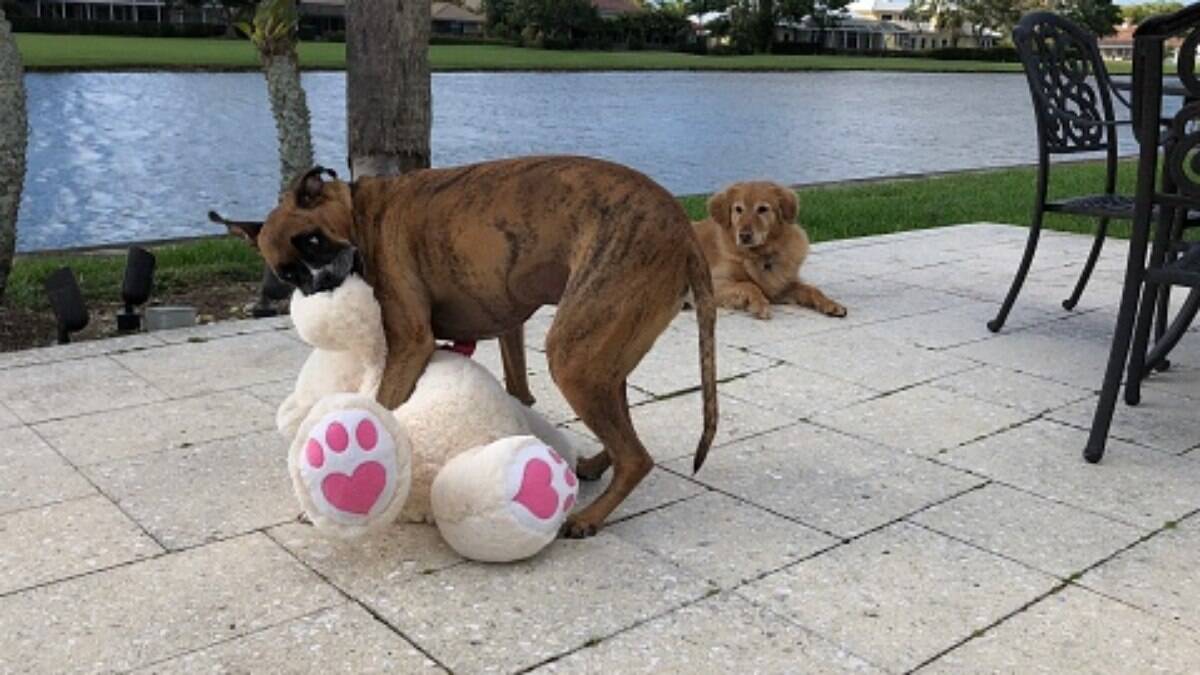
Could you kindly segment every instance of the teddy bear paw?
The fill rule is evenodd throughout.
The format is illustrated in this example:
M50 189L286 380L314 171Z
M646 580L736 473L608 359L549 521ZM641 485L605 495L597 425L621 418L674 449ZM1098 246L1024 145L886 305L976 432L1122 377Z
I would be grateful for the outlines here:
M375 412L351 407L331 410L310 427L302 444L302 451L292 458L297 467L298 479L307 498L306 508L315 523L363 528L391 508L400 492L407 492L402 469L395 439Z
M510 512L518 523L535 530L557 529L576 504L578 493L578 481L574 472L562 456L552 448L539 442L530 442L515 454L506 471L506 481Z

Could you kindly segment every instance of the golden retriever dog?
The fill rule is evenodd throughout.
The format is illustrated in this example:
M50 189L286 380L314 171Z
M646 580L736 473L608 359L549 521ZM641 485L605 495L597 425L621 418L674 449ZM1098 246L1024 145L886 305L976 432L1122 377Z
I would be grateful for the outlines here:
M692 224L711 270L717 304L724 308L747 311L761 320L771 318L771 304L793 304L812 308L828 316L843 317L848 313L845 307L827 297L818 289L799 280L799 270L809 252L809 240L806 232L796 221L799 203L793 191L775 183L765 182L734 183L708 200L709 218Z

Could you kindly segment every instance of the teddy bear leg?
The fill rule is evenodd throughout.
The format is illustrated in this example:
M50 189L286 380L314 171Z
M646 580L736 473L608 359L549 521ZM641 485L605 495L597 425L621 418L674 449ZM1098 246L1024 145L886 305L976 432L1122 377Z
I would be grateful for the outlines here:
M431 502L435 522L447 543L464 557L485 562L505 562L531 557L556 538L559 528L574 507L578 496L578 481L568 462L555 450L534 436L512 436L469 450L454 457L439 472L432 485Z
M337 536L354 537L393 521L406 501L411 483L411 452L407 439L394 417L369 397L356 394L338 394L322 398L303 421L289 450L289 469L297 498L310 521L319 528Z

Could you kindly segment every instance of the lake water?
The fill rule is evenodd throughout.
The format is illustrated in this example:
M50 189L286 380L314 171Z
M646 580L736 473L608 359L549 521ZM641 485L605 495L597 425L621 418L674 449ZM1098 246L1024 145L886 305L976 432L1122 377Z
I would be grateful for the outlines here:
M492 74L434 74L433 164L446 166L522 154L569 153L603 157L637 168L678 194L708 192L735 180L758 178L797 183L1014 164L1035 160L1034 126L1026 86L1021 75L873 73L666 73ZM18 248L24 251L220 232L204 218L210 207L237 218L260 218L273 206L279 183L275 133L262 77L258 74L136 73L28 74L30 137L28 171L20 215ZM343 73L305 74L317 162L345 171L345 81Z

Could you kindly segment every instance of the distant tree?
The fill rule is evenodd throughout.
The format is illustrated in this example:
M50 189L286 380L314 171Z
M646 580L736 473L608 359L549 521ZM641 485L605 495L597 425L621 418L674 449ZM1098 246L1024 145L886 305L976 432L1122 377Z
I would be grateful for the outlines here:
M1148 2L1141 4L1122 6L1122 18L1132 24L1137 25L1146 19L1156 15L1173 13L1182 9L1184 5L1178 2Z
M522 32L540 34L545 44L555 44L561 46L573 46L580 37L597 31L601 20L595 7L590 0L514 0L512 27Z
M1013 26L1019 21L1023 12L1029 9L1022 0L968 0L961 5L962 17L966 24L970 26L972 33L977 36L988 30L994 31L1007 38L1010 34Z
M842 10L849 4L849 0L776 0L776 12L778 19L797 24L807 21L818 30L817 44L823 46L826 32L837 25L842 15Z
M756 0L740 0L728 8L729 20L728 35L733 48L740 53L751 53L755 50L759 37L759 22L760 18Z
M295 177L313 166L314 162L311 137L310 114L301 80L296 46L297 38L298 16L294 0L263 0L259 5L252 20L238 25L256 46L265 77L279 144L282 190L286 190Z
M1085 27L1099 36L1109 35L1115 32L1115 26L1121 22L1121 8L1110 0L1050 0L1049 8L1062 14L1071 20Z
M653 46L676 45L686 42L691 25L684 14L684 9L678 5L666 5L618 16L608 22L612 27L614 35L631 49L637 49L649 45Z
M711 12L722 12L729 8L734 3L733 0L683 0L683 5L688 15L702 15Z
M952 46L957 47L961 35L966 13L963 8L963 4L954 0L914 0L908 11L911 16L919 20L931 22L939 33L949 33Z
M775 0L757 0L757 6L754 10L752 22L752 40L754 51L764 53L769 52L774 41L775 29L778 19Z
M514 19L513 14L516 0L483 0L482 5L487 29L489 34L507 37L514 32ZM515 29L518 33L520 29Z
M19 52L2 8L0 8L0 300L2 302L15 251L17 219L24 179L28 130L25 92L23 82L23 68Z

